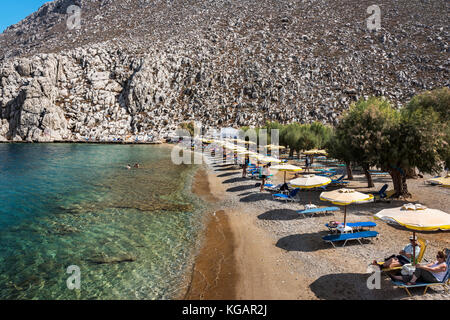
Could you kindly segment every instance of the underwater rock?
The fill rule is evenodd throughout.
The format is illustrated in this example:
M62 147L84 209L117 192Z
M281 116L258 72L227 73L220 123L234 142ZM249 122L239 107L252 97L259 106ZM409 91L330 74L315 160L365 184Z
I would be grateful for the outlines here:
M115 256L108 256L104 254L102 254L93 257L88 260L89 262L97 264L111 264L127 262L133 262L137 260L137 258L133 255L125 253L126 254L122 254Z

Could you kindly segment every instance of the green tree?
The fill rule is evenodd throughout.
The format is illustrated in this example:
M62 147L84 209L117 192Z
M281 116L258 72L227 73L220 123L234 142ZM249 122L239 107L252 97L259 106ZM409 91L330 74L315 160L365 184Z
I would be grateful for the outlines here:
M445 142L439 150L440 157L444 163L446 168L450 167L450 92L450 88L444 87L422 93L413 97L406 107L406 109L410 112L421 110L425 113L435 111L438 115L437 121L441 124L441 130L444 134L444 140Z
M397 197L403 196L406 197L410 196L406 181L408 168L418 168L421 172L428 173L439 173L442 169L442 154L439 152L446 146L445 133L439 120L439 114L432 110L417 109L413 110L406 108L400 112L400 118L384 131L383 135L389 139L382 141L382 146L379 152L378 163L383 169L389 171L392 178Z
M430 91L426 91L413 97L406 107L409 111L414 111L418 109L427 110L431 110L437 112L439 116L439 122L445 123L450 121L450 88L445 87L443 88L435 89Z
M336 151L342 160L348 164L354 162L362 167L368 183L369 188L374 186L372 178L369 172L370 168L378 164L378 156L382 146L387 137L383 134L398 115L386 99L372 97L367 100L361 99L350 107L349 111L345 114L336 128L336 138L339 143Z
M353 174L351 165L352 157L350 150L347 146L348 145L344 138L346 137L338 136L335 131L330 138L325 148L327 152L332 158L337 159L345 163L347 172L347 176L348 180L353 180Z

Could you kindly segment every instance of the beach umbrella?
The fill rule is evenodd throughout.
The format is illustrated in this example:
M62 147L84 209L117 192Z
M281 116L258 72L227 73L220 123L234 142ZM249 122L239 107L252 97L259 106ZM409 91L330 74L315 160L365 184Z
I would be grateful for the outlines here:
M252 145L256 145L256 142L243 140L244 139L240 139L237 141L239 144Z
M329 201L336 205L344 206L344 230L346 226L346 209L348 205L353 204L360 204L364 203L373 202L374 196L370 194L367 194L355 191L354 189L348 189L344 188L342 189L326 192L322 192L319 198L323 201Z
M266 163L280 163L283 161L281 160L273 157L263 156L259 158L260 161Z
M286 172L299 172L303 170L303 169L297 166L292 165L288 164L281 164L273 166L272 165L271 169L279 171L284 172L284 183L286 183Z
M390 224L397 224L413 231L413 237L415 238L416 231L427 231L450 230L450 214L447 213L440 210L428 208L420 204L406 204L401 207L386 209L379 211L374 217ZM413 250L413 264L415 261L415 250Z
M288 183L293 187L298 188L309 189L324 186L330 184L332 180L326 177L314 175L303 175L303 176L292 180Z
M273 150L275 149L282 150L280 149L285 149L285 147L284 146L269 144L271 145L268 145L264 146L264 148Z
M303 152L304 154L309 155L327 155L327 152L325 150L321 150L313 149L311 150L310 150Z
M326 177L314 175L302 175L304 176L291 180L289 183L292 187L297 188L306 189L310 189L327 185L331 183L331 179L330 179Z

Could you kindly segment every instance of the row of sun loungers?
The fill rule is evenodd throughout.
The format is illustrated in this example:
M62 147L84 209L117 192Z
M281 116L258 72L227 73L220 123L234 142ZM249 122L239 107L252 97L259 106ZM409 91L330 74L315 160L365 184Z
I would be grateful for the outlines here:
M327 243L330 243L335 249L338 243L343 243L342 248L350 241L356 241L363 245L363 240L371 240L378 237L380 233L370 230L378 225L374 222L348 222L345 227L350 227L349 230L343 230L328 223L324 225L331 233L321 238ZM427 292L428 288L434 286L443 286L446 292L448 292L447 285L450 285L450 250L446 249L448 269L443 281L438 283L422 283L418 282L413 285L408 285L402 282L391 280L395 286L405 289L409 296L411 296L410 288L425 287L423 294ZM311 216L326 215L341 210L337 207L325 207L323 208L314 208L296 211L298 214L304 216ZM292 201L298 201L297 196L300 190L296 188L285 194L283 193L275 193L271 195L274 200ZM418 241L422 249L416 260L417 263L421 263L423 259L428 242L419 237ZM381 199L387 198L386 191L389 185L385 184L379 191L370 193ZM269 183L263 186L268 190L274 192L279 192L284 184L274 185ZM252 178L257 178L260 176L259 171L256 167L250 166L248 172ZM350 183L342 180L346 177L344 173L342 176L336 179L332 179L332 184L339 185L344 185ZM336 175L336 170L322 170L318 169L319 175L329 176L331 177ZM396 268L382 269L383 272L387 272L398 271L402 269L400 266ZM383 172L377 172L371 171L370 174L375 175L384 175L389 173Z

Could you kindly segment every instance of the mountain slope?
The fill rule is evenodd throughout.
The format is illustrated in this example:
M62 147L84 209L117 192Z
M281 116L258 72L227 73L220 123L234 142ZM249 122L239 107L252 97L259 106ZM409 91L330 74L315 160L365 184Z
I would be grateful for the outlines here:
M316 120L333 123L352 101L367 95L384 95L398 104L406 103L414 94L424 90L449 85L448 14L450 10L449 2L444 0L380 1L382 29L377 32L369 31L366 26L367 8L373 3L365 0L250 1L200 0L191 1L101 0L58 0L47 4L18 24L10 27L0 37L0 96L1 118L0 139L38 141L93 139L108 140L118 137L151 135L153 139L158 139L175 129L178 123L195 120L206 126L236 126L261 124L268 120L309 122ZM67 30L67 7L73 4L81 7L81 29Z

